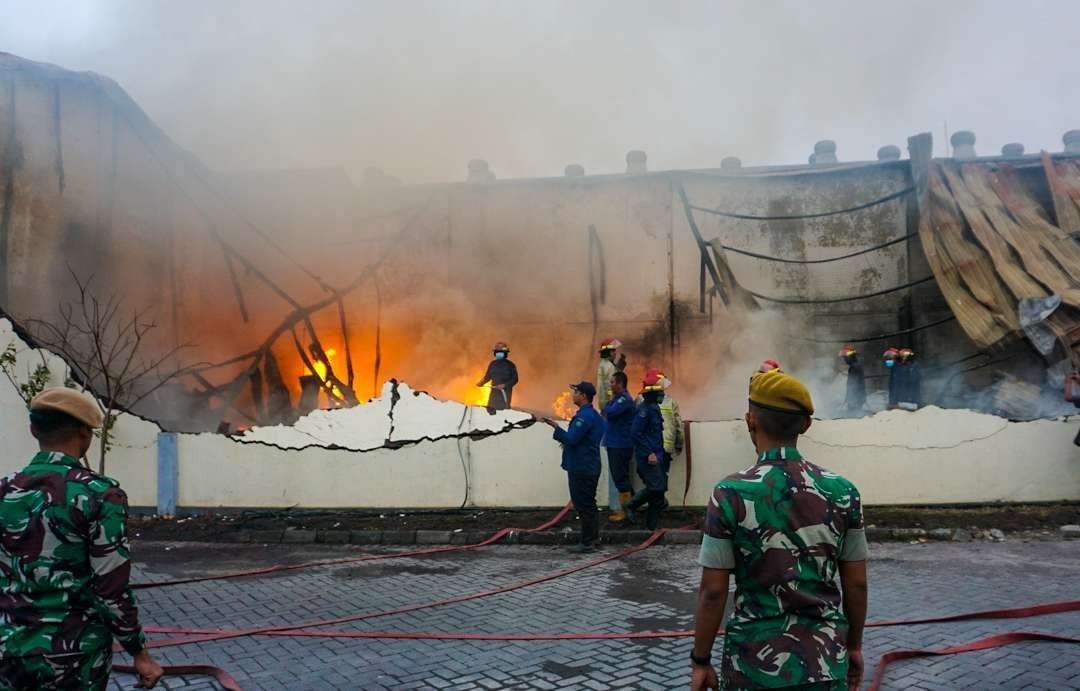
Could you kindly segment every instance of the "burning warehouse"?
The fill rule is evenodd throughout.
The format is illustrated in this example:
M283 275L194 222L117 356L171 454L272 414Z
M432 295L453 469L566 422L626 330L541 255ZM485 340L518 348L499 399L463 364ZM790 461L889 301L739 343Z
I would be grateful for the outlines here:
M1080 130L1067 131L1071 94L1024 96L1026 144L1006 144L978 88L945 93L927 18L963 14L947 7L871 9L895 35L853 20L864 7L774 8L758 32L744 9L643 4L466 4L322 3L313 8L236 0L198 12L170 3L0 10L22 21L27 37L5 34L11 50L64 64L64 68L0 52L0 430L7 445L0 497L0 687L53 688L75 675L95 688L210 675L223 688L585 688L758 688L861 687L862 676L878 689L890 661L935 655L923 685L978 684L1006 671L1009 683L1072 688L1078 679L1057 649L955 671L947 656L1011 645L1066 645L1080 601L1038 602L1076 581L1067 541L1080 535L1080 435ZM1068 31L1039 26L1040 47L1018 39L978 53L979 70L1055 62ZM931 623L945 648L883 651L903 625L918 639ZM80 25L84 41L54 39L52 27ZM1039 619L1029 631L1002 632L1013 618ZM896 89L899 63L921 83ZM979 129L950 132L942 114ZM965 598L1007 608L979 612ZM987 638L962 642L976 624Z
M482 405L489 393L477 389L493 341L510 342L521 375L515 405L549 412L567 380L593 376L598 341L613 334L624 340L633 380L650 364L662 365L680 385L688 416L737 415L722 403L764 352L827 389L836 377L836 351L841 343L856 342L867 360L871 390L884 388L877 354L889 346L910 346L927 372L925 403L1033 417L1058 412L1052 402L1075 356L1078 252L1069 235L1076 230L1079 168L1068 152L1077 146L1075 132L1066 135L1066 154L976 157L964 133L957 133L955 159L929 160L929 136L911 139L912 160L898 160L896 147L883 147L877 162L837 163L835 143L819 141L810 166L750 168L729 157L719 169L649 172L644 152L628 153L625 174L585 175L572 165L562 178L500 181L478 160L463 183L406 185L374 170L357 186L339 169L218 175L172 143L117 85L96 75L76 74L6 55L4 110L3 308L16 322L39 318L56 323L73 268L100 293L122 294L154 320L153 346L191 367L135 410L182 431L288 423L312 409L360 405L392 377L446 399Z

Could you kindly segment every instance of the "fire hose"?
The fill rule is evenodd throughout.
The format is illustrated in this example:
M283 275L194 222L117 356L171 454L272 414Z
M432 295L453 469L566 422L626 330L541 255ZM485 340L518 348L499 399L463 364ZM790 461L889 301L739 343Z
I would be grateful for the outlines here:
M130 586L134 589L148 589L185 584L262 575L283 571L295 570L313 567L336 565L379 560L421 556L432 554L471 550L491 545L512 533L533 533L543 531L559 523L570 511L571 506L569 502L550 520L539 526L525 529L515 528L504 528L497 531L483 541L469 544L444 546L386 554L308 561L295 564L279 564L258 569L230 572L223 574L194 577L170 580L135 583Z
M326 620L251 629L229 629L146 626L145 632L179 636L149 642L148 647L157 648L251 636L273 636L358 639L458 640L523 641L645 639L693 637L693 630L601 633L578 632L558 633L470 633L308 630L313 628L365 620L444 606L489 597L557 579L647 549L657 542L669 529L661 529L654 532L642 543L615 553L537 577L486 590L431 602L414 604L384 611L364 613ZM535 528L527 529L503 528L479 543L343 559L319 560L205 577L139 584L143 588L257 575L276 571L390 558L418 556L435 553L470 550L491 544L512 532L536 532L556 525L569 512L569 503L554 518ZM1080 643L1080 639L1041 633L1014 632L994 636L940 650L892 650L881 657L871 687L872 691L879 690L887 665L899 660L932 655L949 655L986 649L1028 640ZM886 627L983 619L1025 618L1080 610L1080 600L1015 608L973 612L935 617L868 622L866 627ZM229 691L240 688L233 678L220 668L202 665L166 667L166 674L204 674L212 676ZM115 666L118 671L131 672L133 667Z

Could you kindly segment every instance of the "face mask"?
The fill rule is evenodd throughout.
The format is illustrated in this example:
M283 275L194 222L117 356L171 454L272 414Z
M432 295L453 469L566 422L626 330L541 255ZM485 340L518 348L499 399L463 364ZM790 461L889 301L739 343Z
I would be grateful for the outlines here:
M894 367L896 361L892 360L886 360L884 363L885 367L890 368Z
M495 358L500 360L505 359L507 353L499 351L501 352L498 352L494 353Z

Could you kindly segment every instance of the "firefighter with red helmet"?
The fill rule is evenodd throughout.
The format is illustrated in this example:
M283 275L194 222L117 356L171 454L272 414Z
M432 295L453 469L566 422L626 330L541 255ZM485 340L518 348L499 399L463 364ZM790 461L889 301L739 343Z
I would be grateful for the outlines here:
M866 398L866 392L865 375L863 367L859 361L857 349L852 345L844 345L840 351L839 356L848 367L846 387L845 410L848 415L857 416L862 415L865 410Z
M915 410L922 406L921 383L921 373L919 369L919 365L915 362L916 356L915 352L909 348L903 348L898 351L897 359L896 376L898 380L898 396L897 407L907 410Z
M511 405L513 388L519 381L516 365L509 358L510 348L505 342L499 341L493 345L493 359L489 364L484 376L476 385L481 387L490 382L491 386L487 408L496 410L509 408Z
M635 464L637 473L645 485L623 508L628 520L634 522L635 511L647 503L646 526L652 531L659 527L667 489L667 477L664 460L664 427L660 404L664 394L663 376L655 368L647 373L642 383L642 403L638 406L631 428L631 435L634 445Z
M897 408L900 400L900 391L903 375L897 376L897 367L899 359L899 349L893 347L889 347L882 353L882 362L888 371L889 375L888 388L888 409L892 409Z
M759 366L758 371L763 373L772 371L781 370L781 365L774 359L770 358L763 361L761 365Z

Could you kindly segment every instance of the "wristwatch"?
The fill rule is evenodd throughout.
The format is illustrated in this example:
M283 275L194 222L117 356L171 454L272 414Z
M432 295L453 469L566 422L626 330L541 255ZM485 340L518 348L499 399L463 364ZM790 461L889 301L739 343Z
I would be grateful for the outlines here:
M691 650L690 655L690 659L693 664L699 666L711 666L711 654L704 657L699 657L695 656L693 650Z

